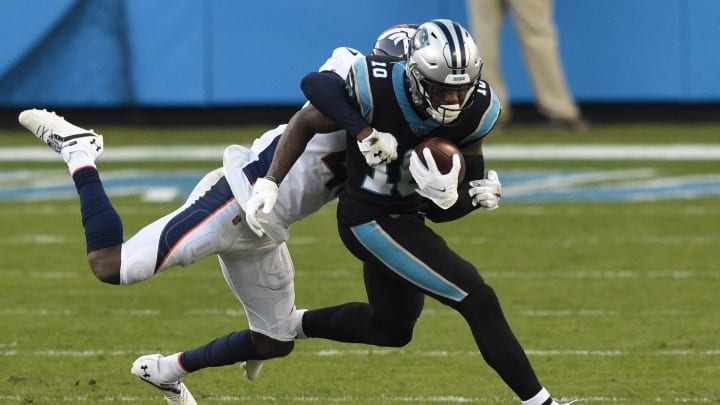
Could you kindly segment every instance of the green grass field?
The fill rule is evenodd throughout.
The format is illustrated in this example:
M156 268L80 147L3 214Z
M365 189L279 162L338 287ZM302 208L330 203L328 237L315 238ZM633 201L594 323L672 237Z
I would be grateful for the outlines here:
M579 398L581 404L720 404L720 199L718 195L638 201L561 201L513 200L510 187L499 211L479 211L455 223L434 225L452 247L474 264L498 293L507 316L543 383L555 396L566 400ZM247 325L242 308L225 284L214 257L185 268L174 268L146 282L130 286L110 286L99 283L88 268L77 200L71 199L0 202L0 288L0 404L101 404L106 403L161 404L161 394L128 372L137 355L153 352L170 353L190 348ZM203 370L186 378L189 387L201 404L263 403L282 404L516 404L518 400L482 360L460 315L429 299L410 345L398 350L314 340L299 341L290 357L267 362L259 379L248 382L239 366ZM289 244L296 268L297 305L311 308L365 299L358 262L346 251L336 234L333 203L293 227ZM519 126L488 141L497 144L629 143L636 144L720 144L720 125L661 125L597 126L587 135L558 135L533 126ZM649 169L656 176L720 174L720 163L709 161L498 161L487 155L488 167L503 170ZM134 144L210 144L247 143L260 128L151 129L95 127L106 135L106 146ZM145 224L177 207L180 202L149 203L136 196L113 196L113 201L124 220L126 238ZM219 165L220 155L216 162L126 163L101 164L102 173L130 167L211 169ZM0 147L37 145L32 135L19 131L0 132ZM1 162L0 170L37 168L67 170L58 162Z

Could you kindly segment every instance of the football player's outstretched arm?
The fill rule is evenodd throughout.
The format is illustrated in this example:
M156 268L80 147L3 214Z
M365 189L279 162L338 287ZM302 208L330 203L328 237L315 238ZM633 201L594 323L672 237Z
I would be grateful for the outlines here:
M365 120L348 94L345 85L345 80L335 73L327 71L313 72L305 76L301 82L301 88L306 97L320 112L336 122L357 140L359 149L369 166L376 166L397 159L397 141L392 134L378 131L370 126Z
M293 115L283 133L279 141L271 163L268 170L267 175L275 179L278 184L282 182L292 166L305 149L306 145L316 133L326 133L335 131L340 129L337 124L318 111L312 104L308 104Z
M321 72L311 72L302 79L301 84L301 89L308 100L320 111L344 127L350 135L355 136L361 139L370 134L372 129L353 105L345 89L345 80L341 77L333 72L327 71Z
M265 177L257 179L253 186L252 195L245 204L246 222L251 230L260 237L265 233L261 225L267 221L257 216L260 210L265 214L270 214L279 194L279 185L294 164L305 149L307 144L316 133L332 132L338 129L337 125L318 111L309 103L293 116L284 131L277 145L271 164Z

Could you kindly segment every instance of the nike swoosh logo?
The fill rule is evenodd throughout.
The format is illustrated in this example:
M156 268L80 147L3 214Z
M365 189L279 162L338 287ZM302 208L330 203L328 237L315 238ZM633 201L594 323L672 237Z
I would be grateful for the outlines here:
M346 49L350 54L354 56L358 54L358 52L351 49L347 47L346 48Z
M442 188L442 189L430 186L427 186L427 188L435 191L441 192L443 193L447 191L447 189L446 188Z

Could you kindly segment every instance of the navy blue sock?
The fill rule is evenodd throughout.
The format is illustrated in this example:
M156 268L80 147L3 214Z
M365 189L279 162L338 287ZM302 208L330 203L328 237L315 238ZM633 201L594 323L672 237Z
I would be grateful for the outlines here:
M260 357L253 346L249 330L237 331L216 339L202 346L183 352L180 359L183 369L190 372L209 367L216 367L234 364L241 361L250 360L260 360Z
M98 171L90 166L76 171L72 176L80 199L82 222L84 228L88 253L103 248L119 245L123 243L123 225L120 217L111 204L101 182Z

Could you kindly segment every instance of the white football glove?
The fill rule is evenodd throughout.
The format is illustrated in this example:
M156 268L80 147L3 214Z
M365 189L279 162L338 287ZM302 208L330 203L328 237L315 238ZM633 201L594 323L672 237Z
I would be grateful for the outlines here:
M437 167L436 163L429 148L424 148L423 153L427 166L421 161L417 153L413 151L410 158L410 164L409 169L418 187L415 191L420 195L431 200L442 209L447 209L454 205L459 196L457 191L458 183L458 178L461 166L459 154L454 154L452 158L452 169L446 174L442 174Z
M262 211L265 215L270 213L278 197L279 191L277 183L272 180L265 178L258 178L253 188L251 197L247 202L245 207L246 215L246 221L250 229L259 237L263 237L264 231L261 224L268 223L266 219L256 217L259 211L262 207Z
M397 148L398 144L396 139L392 134L378 131L373 129L372 133L362 140L357 141L360 152L363 154L368 165L372 167L395 160L397 157Z
M493 170L489 170L485 179L470 181L469 197L471 197L473 206L480 206L489 211L499 208L499 201L502 195L501 184L498 177L497 172Z

